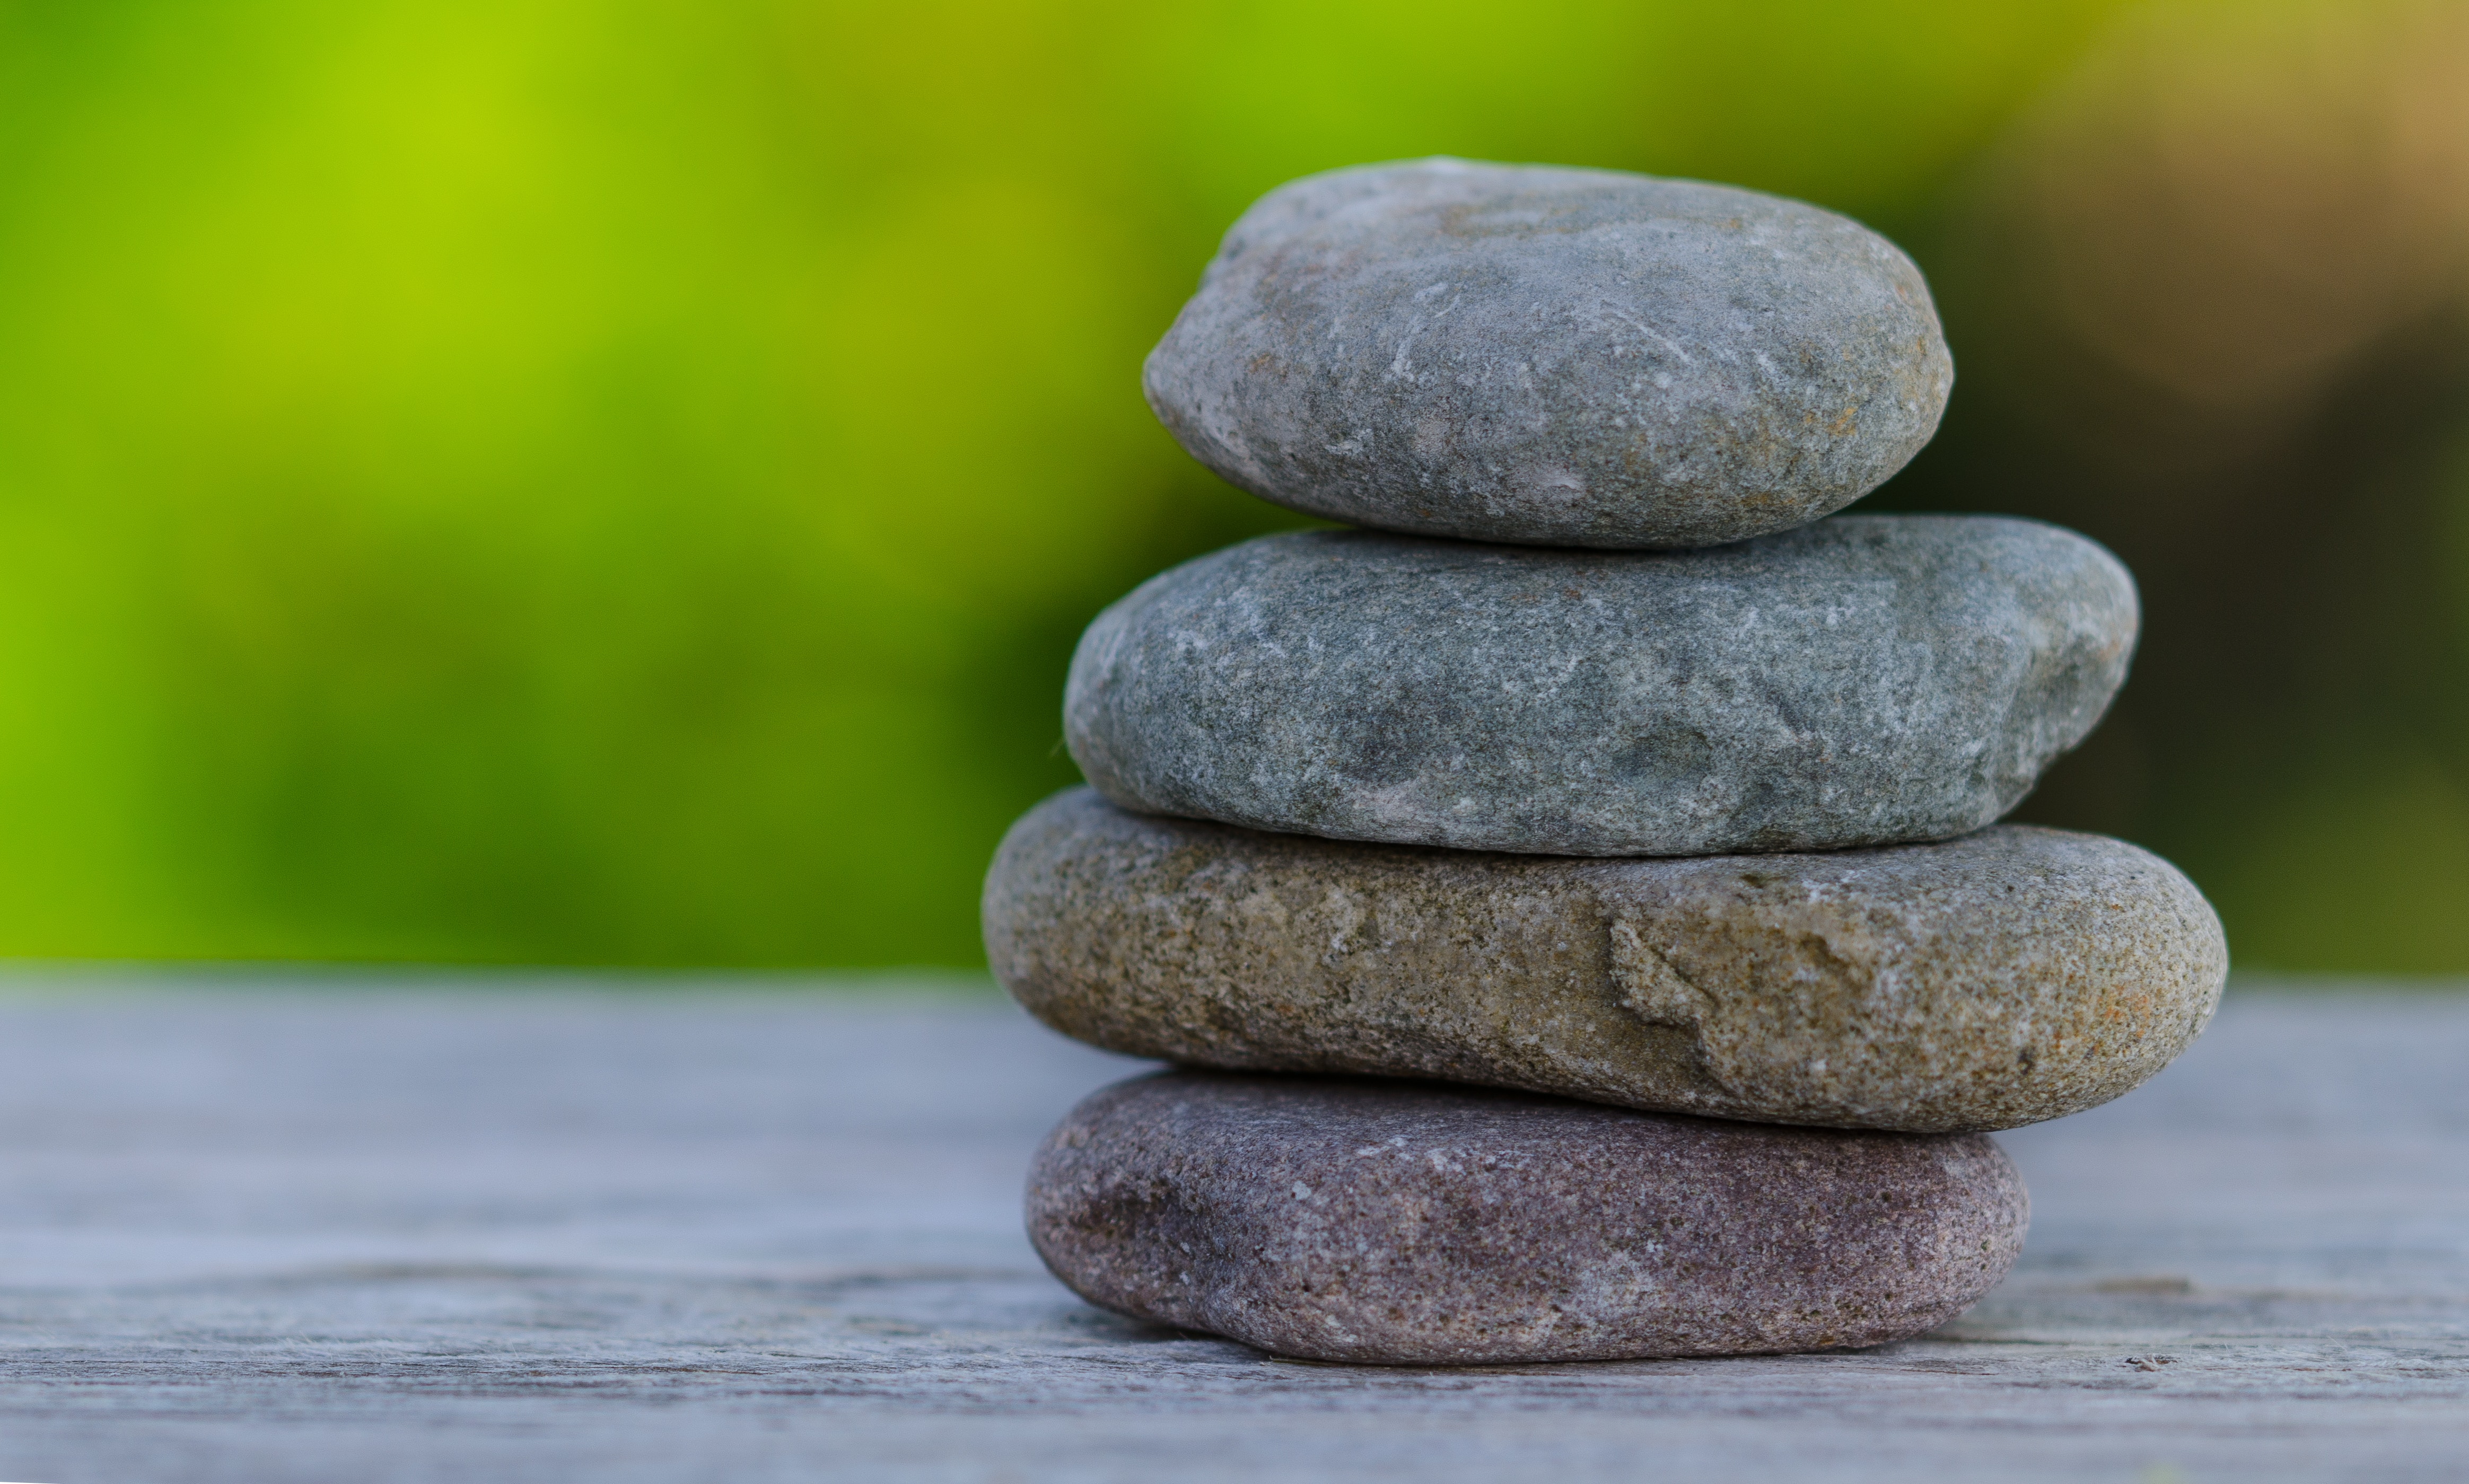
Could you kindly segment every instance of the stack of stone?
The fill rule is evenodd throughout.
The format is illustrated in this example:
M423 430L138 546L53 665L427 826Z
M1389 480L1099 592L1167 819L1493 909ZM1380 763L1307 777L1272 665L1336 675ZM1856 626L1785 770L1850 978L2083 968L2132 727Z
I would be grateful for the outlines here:
M1928 1329L1986 1292L2020 1250L2027 1195L1988 1131L2064 1115L2121 1095L2171 1061L2205 1024L2227 971L2217 919L2181 874L2123 841L1994 822L2094 725L2125 674L2138 622L2131 577L2102 547L2049 525L1992 516L1828 516L1900 468L1935 430L1952 371L1922 276L1893 245L1842 217L1740 190L1599 171L1434 162L1345 171L1284 186L1243 216L1145 370L1149 401L1188 450L1261 497L1366 528L1272 536L1205 557L1146 582L1091 626L1068 681L1067 741L1091 784L1043 803L1009 833L986 886L986 942L1002 982L1047 1024L1096 1045L1183 1065L1092 1096L1048 1140L1029 1181L1029 1232L1057 1275L1096 1305L1312 1358L1453 1364L1865 1346Z

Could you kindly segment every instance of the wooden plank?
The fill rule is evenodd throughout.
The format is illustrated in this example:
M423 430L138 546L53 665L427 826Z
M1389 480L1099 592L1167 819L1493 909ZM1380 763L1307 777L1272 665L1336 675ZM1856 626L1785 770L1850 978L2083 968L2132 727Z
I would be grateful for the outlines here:
M1862 1354L1449 1372L1302 1365L1091 1312L1043 1275L1018 1234L1017 1184L1033 1142L1078 1094L1138 1066L1057 1040L990 998L718 991L690 996L512 981L244 984L22 988L0 1004L0 1477L24 1480L1039 1479L1827 1477L2164 1480L2459 1477L2469 1444L2469 996L2238 993L2198 1047L2147 1089L2092 1113L2003 1136L2034 1186L2035 1228L2023 1264L2001 1290L1935 1336Z

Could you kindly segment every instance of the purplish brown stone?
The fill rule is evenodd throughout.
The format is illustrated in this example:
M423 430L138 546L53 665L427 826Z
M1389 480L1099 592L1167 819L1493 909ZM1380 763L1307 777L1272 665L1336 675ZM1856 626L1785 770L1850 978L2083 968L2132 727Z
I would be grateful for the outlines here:
M2013 1165L1990 1138L1788 1129L1646 1113L1520 1094L1404 1084L1171 1073L1122 1083L1086 1099L1050 1136L1032 1167L1027 1197L1028 1234L1054 1273L1091 1303L1140 1318L1225 1336L1275 1353L1316 1359L1415 1364L1476 1364L1784 1352L1876 1344L1923 1332L1958 1313L1995 1286L2020 1251L2028 1199Z

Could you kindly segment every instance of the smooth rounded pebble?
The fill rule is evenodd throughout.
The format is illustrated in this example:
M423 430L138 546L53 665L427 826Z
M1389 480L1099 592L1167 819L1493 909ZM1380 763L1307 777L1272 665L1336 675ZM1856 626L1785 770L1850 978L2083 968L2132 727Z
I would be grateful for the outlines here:
M1986 1136L1844 1132L1727 1124L1475 1089L1182 1072L1120 1083L1083 1101L1047 1139L1028 1177L1027 1229L1054 1274L1091 1303L1142 1319L1221 1335L1274 1353L1323 1360L1444 1365L1749 1354L1872 1345L1918 1334L1951 1317L1994 1287L2019 1253L2029 1215L2026 1190L2008 1157Z
M2194 885L2165 861L2126 842L2054 830L2002 825L1950 842L1832 853L1634 860L1520 856L1341 843L1131 814L1080 788L1052 797L1015 825L995 858L982 907L993 972L1024 1006L1054 1030L1113 1051L1218 1068L1425 1077L1561 1094L1645 1108L1767 1122L1937 1132L1997 1130L2063 1116L2117 1098L2156 1074L2196 1039L2216 1007L2227 968L2221 925Z
M1489 540L1617 548L1699 546L1785 530L1842 508L1899 470L1933 434L1952 382L1951 362L1922 274L1897 247L1855 221L1807 205L1729 187L1598 171L1438 160L1344 170L1293 182L1268 194L1235 222L1191 300L1145 363L1144 389L1156 414L1189 452L1234 485L1294 509L1382 529Z
M2024 797L2045 765L2090 731L2125 676L2139 620L2132 578L2101 546L2053 526L1991 516L1845 516L1738 545L1677 554L1548 551L1349 532L1301 532L1245 542L1157 576L1100 615L1082 638L1066 686L1066 739L1086 778L1113 800L1136 810L1338 838L1546 854L1676 855L1827 848L1948 837L1992 822Z

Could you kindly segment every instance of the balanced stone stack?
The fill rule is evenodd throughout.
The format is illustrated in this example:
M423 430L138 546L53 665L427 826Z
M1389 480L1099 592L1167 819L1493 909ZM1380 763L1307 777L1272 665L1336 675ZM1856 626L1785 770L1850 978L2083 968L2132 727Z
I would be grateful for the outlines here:
M1365 528L1268 537L1156 577L1096 620L1069 676L1066 738L1090 784L1039 806L1004 840L985 890L986 943L1002 982L1047 1024L1098 1046L1182 1064L1096 1093L1050 1135L1029 1178L1030 1236L1062 1280L1101 1307L1316 1359L1457 1364L1865 1346L1927 1330L1981 1296L2020 1250L2028 1200L1991 1131L2088 1108L2148 1079L2199 1034L2222 990L2227 951L2210 907L2168 863L2119 840L1996 822L2095 723L2124 677L2139 620L2130 575L2099 545L2049 525L1992 516L1829 516L1901 468L1935 430L1952 371L1922 276L1893 245L1840 216L1740 190L1599 171L1431 162L1337 171L1281 187L1243 216L1145 370L1150 404L1189 452L1265 499Z

